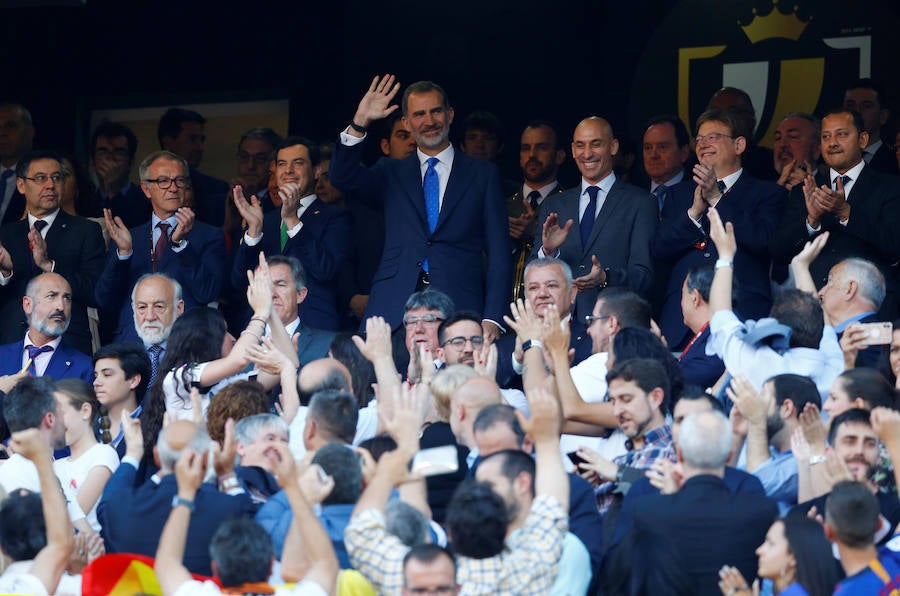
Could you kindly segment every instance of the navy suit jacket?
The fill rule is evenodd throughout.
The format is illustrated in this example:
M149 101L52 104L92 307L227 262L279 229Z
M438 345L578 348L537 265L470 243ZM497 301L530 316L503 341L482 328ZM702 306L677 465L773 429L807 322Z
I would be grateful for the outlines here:
M871 167L876 170L883 173L897 175L898 173L898 163L895 153L887 143L883 143L879 149L874 154L867 167Z
M649 298L654 277L650 249L650 244L657 225L657 210L647 191L617 179L602 204L586 246L582 246L579 230L579 204L581 196L581 184L560 194L551 194L542 203L532 256L536 257L542 245L542 227L550 213L557 213L561 227L570 219L575 223L560 248L559 258L569 264L575 278L589 274L592 266L592 256L596 256L602 267L607 270L607 284L611 287L625 287ZM600 288L577 292L574 314L580 319L592 313Z
M98 504L97 514L108 553L117 552L135 553L154 557L163 527L170 514L173 497L177 495L177 485L174 473L163 476L158 484L151 479L135 487L137 471L131 464L121 464L108 481ZM203 483L195 498L196 510L191 514L183 560L185 566L190 572L212 576L208 546L212 537L222 521L233 517L254 515L255 509L247 493L234 496L219 492L213 484Z
M841 260L852 257L858 257L871 261L879 266L885 276L888 295L897 294L898 286L898 274L896 264L900 257L900 177L884 174L867 165L863 169L851 188L848 197L851 207L851 213L847 225L841 225L835 215L830 213L823 215L821 222L821 231L829 231L829 238L822 252L810 265L810 270L817 287L821 288L826 283L830 269ZM792 190L777 230L770 244L773 257L787 262L802 249L805 243L817 235L810 236L806 227L807 211L802 188L797 185ZM829 184L828 180L817 176L817 185Z
M719 571L723 565L734 565L749 582L756 577L758 561L754 551L764 540L769 527L779 514L776 503L763 494L750 494L746 492L733 492L722 479L709 475L701 475L688 479L679 491L671 495L646 495L635 500L633 511L635 528L668 537L679 551L680 559L695 582L695 589L692 593L701 596L722 596L718 587Z
M167 246L156 272L165 274L179 282L182 288L185 310L217 300L224 281L225 246L223 231L195 220L192 228L186 236L187 246L180 252L173 252L171 243ZM117 341L126 341L135 337L133 313L131 306L131 292L137 279L143 275L152 272L150 221L132 229L133 253L130 258L123 260L118 259L117 246L112 242L103 271L96 286L96 300L105 313L119 312L119 321L115 336Z
M67 378L79 378L89 383L93 381L94 370L91 357L65 344L65 337L58 347L53 353L47 368L44 374L56 380ZM22 368L22 360L24 348L24 339L20 339L17 343L0 345L0 376L18 373Z
M679 364L686 385L694 385L703 389L712 387L725 371L724 362L717 356L706 356L705 348L711 334L708 325L683 357L679 358Z
M327 357L331 343L335 336L334 332L309 327L303 324L302 319L296 333L300 333L297 343L298 356L301 367L314 360Z
M14 188L6 211L3 216L2 223L3 225L20 220L26 207L25 198L23 194L19 192L17 188Z
M757 319L768 316L772 303L770 276L771 260L768 245L775 231L785 198L785 190L772 182L762 181L752 177L745 170L716 206L722 220L734 224L738 250L734 260L734 276L739 285L737 311L744 318ZM712 265L718 257L714 244L708 237L709 221L705 213L701 219L702 232L686 214L692 204L695 184L692 180L685 180L670 188L671 194L663 206L660 225L653 243L654 258L669 260L673 265L662 308L660 327L670 346L679 347L691 336L690 330L684 325L681 307L681 291L686 274L691 267L707 264ZM694 245L705 240L705 248L699 249Z
M382 315L394 330L401 325L405 301L415 290L423 262L428 259L431 287L448 294L457 309L479 312L486 318L499 322L507 311L512 272L509 258L508 226L503 193L497 168L488 162L472 158L456 149L435 231L430 233L427 221L421 169L417 151L403 160L381 160L373 168L360 166L363 142L351 147L338 142L330 167L331 182L337 187L383 205L385 217L385 242L380 264L372 282L372 288L365 316ZM362 193L366 188L378 190Z
M103 267L104 245L99 225L82 217L72 216L60 209L52 225L47 229L46 240L48 257L55 261L54 271L64 277L72 288L71 322L66 336L70 344L85 352L92 352L91 339L86 308L94 305L94 287ZM29 280L43 272L35 266L27 237L29 230L27 218L4 225L0 231L0 241L9 253L13 262L13 277L8 285L0 287L0 318L4 323L0 328L0 343L9 343L22 339L27 329L27 324L22 308L22 300Z
M254 246L248 246L242 241L237 251L231 274L231 285L236 288L247 288L247 270L257 267L260 249L267 255L281 254L297 258L303 266L306 276L307 297L299 307L301 319L318 329L336 331L339 327L335 280L339 269L343 266L349 252L351 233L351 220L346 210L326 203L317 198L304 211L301 218L303 224L299 232L287 241L282 250L280 242L280 226L282 221L280 211L272 211L264 215L262 240Z

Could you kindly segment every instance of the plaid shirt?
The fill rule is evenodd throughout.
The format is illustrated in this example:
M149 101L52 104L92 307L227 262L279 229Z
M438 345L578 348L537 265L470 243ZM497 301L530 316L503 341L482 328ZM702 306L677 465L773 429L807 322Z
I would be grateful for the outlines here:
M564 541L568 528L568 515L561 504L550 496L538 496L534 501L529 514L520 532L506 544L504 551L496 556L480 560L461 556L457 558L458 581L462 587L460 594L464 596L491 594L514 596L542 596L548 594L556 578ZM383 514L376 510L367 510L353 517L345 532L344 541L352 565L372 583L378 593L391 596L400 594L403 583L402 561L409 549L395 536L386 531Z
M613 459L613 463L621 467L640 469L649 469L657 459L667 459L673 462L677 461L676 454L672 438L670 426L667 424L644 433L644 446L636 450L631 439L627 440L625 445L628 452ZM598 486L596 491L598 506L602 514L606 512L615 499L615 492L619 485L615 482L605 482Z

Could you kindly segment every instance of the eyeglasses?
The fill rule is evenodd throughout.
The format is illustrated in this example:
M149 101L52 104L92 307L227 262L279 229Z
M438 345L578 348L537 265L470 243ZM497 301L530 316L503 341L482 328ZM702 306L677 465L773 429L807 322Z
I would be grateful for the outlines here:
M734 138L732 135L728 135L723 133L712 133L705 135L699 135L695 138L696 144L700 144L705 142L714 143L720 139L724 137L729 139Z
M607 319L611 317L610 315L586 315L584 318L586 323L588 326L592 325L595 321Z
M154 179L146 179L145 182L155 183L159 188L164 190L170 188L174 183L177 188L186 189L191 188L191 179L188 177L181 176L176 178L162 177Z
M21 178L27 180L35 182L43 186L49 179L55 185L62 184L69 175L65 173L56 173L48 175L47 174L39 173L32 177L25 176L21 176Z
M417 325L418 323L427 324L433 324L442 322L444 318L431 314L424 314L426 315L404 317L403 322L404 326L408 327Z
M270 160L270 154L264 153L259 153L251 154L245 151L239 151L237 154L237 158L240 163L246 163L252 161L256 165L260 165L262 166L267 165Z
M130 157L129 149L123 148L118 148L111 150L105 147L101 147L96 149L94 153L96 157L112 157L118 160L122 159L126 159Z
M467 341L470 342L474 349L480 349L484 344L484 336L472 336L468 338L462 336L458 336L447 340L440 346L443 347L449 344L450 345L457 349L463 349Z

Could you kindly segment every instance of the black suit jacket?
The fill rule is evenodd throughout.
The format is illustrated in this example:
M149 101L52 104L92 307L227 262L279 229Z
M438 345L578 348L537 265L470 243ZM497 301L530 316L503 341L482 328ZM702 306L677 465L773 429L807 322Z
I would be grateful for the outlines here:
M13 191L6 211L0 224L4 225L10 223L20 220L26 207L24 195L16 188Z
M46 239L48 257L55 262L54 271L66 278L72 289L71 323L65 337L68 344L87 355L93 353L86 308L95 305L94 288L103 270L104 256L104 244L99 225L82 217L72 216L60 209L53 223L47 230ZM0 329L0 343L10 343L21 340L27 328L27 323L22 307L22 300L29 280L43 272L35 266L27 237L29 230L27 218L4 225L0 230L0 241L10 254L13 262L13 277L8 285L0 287L0 320L4 321Z
M666 536L676 545L689 574L695 579L695 595L722 596L718 587L719 571L723 565L734 565L750 583L756 576L758 561L754 551L764 540L769 527L779 514L776 502L763 495L731 492L723 479L709 475L701 475L689 479L677 493L670 495L655 495L640 497L634 504L634 522L637 529Z
M768 246L777 225L785 197L784 190L773 183L755 179L745 170L716 206L722 220L734 224L738 250L734 260L734 274L739 284L739 298L736 309L743 318L759 319L768 315L772 302L769 272L771 263ZM712 265L718 257L714 244L708 237L709 221L705 213L701 219L701 231L686 213L692 204L695 184L692 180L686 180L670 188L671 194L663 208L661 222L653 242L653 256L658 259L667 259L673 263L671 276L668 282L659 325L670 346L678 348L690 337L690 330L684 325L681 307L681 289L688 270L692 267L705 264ZM705 241L702 249L696 247Z
M887 143L883 143L875 153L867 165L882 173L897 175L900 171L898 171L898 164L895 152L889 147Z
M806 225L807 211L802 187L797 186L792 189L780 223L770 244L773 257L787 262L802 249L805 244L823 231L829 231L829 239L821 254L811 263L810 270L817 287L821 288L827 281L828 273L833 266L846 258L859 257L874 262L884 273L890 302L894 302L890 297L896 297L898 288L897 264L900 256L900 178L879 172L866 165L852 187L848 196L851 210L848 225L841 225L834 214L828 213L822 217L820 231L810 237ZM817 176L817 185L830 184L828 180ZM883 306L882 313L891 318L896 312L886 312Z

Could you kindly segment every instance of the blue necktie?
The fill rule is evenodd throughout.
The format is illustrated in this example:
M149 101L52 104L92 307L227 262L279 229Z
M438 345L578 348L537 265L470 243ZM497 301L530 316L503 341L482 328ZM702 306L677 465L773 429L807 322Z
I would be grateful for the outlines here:
M719 189L720 193L725 194L727 189L725 184L723 180L718 180L716 184L717 184L717 188Z
M438 174L435 169L435 165L440 161L435 157L431 157L426 160L428 165L424 176L423 185L425 200L427 220L429 227L429 232L433 233L436 227L438 220L440 208L440 201L439 197L440 190ZM423 260L423 270L428 272L428 259Z
M589 202L580 222L580 229L582 248L586 247L587 243L592 231L596 217L596 213L597 197L600 189L596 186L590 186L586 189L589 195Z
M668 199L669 189L664 185L659 185L656 190L656 196L658 204L659 212L661 213L666 200Z
M846 186L851 179L850 177L846 175L841 175L843 176L836 176L834 180L833 179L833 184L834 190L837 190L837 182L840 178L842 184L845 188Z

